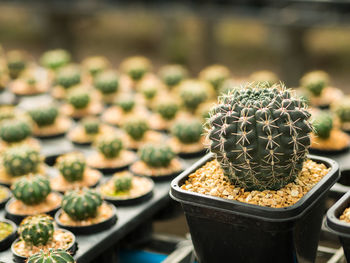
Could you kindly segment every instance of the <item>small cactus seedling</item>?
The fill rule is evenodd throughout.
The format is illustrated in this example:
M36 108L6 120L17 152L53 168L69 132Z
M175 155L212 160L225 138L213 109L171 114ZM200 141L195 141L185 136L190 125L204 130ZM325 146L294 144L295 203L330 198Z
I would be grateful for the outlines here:
M158 102L156 106L156 110L160 115L163 119L168 120L173 120L175 117L179 109L179 106L177 102L172 100L162 100Z
M117 92L119 85L119 79L117 73L111 70L110 70L99 73L95 78L94 81L94 85L102 94L107 95Z
M136 118L131 118L126 121L123 126L124 129L127 133L133 140L138 141L142 140L142 139L147 131L149 130L149 126L146 120L143 120L145 119L134 117Z
M193 80L187 80L183 82L182 82L180 86L180 97L184 106L190 111L195 111L199 105L205 101L208 97L208 91L207 86L203 83L199 81Z
M86 118L82 120L82 125L86 134L93 135L95 135L99 133L100 129L100 121L98 119L94 118Z
M56 50L51 50L47 51L41 56L40 61L42 65L46 68L53 69L51 70L56 70L66 65L70 62L71 58L71 56L68 51L61 49L54 49Z
M23 51L17 50L12 50L7 53L7 65L10 76L13 79L17 78L21 73L27 66L28 62L27 60L27 56Z
M183 120L179 120L175 123L174 124L171 129L171 134L177 138L181 143L186 144L190 144L199 142L201 138L204 131L203 128L202 124L199 120L195 119L181 119Z
M336 102L332 105L332 109L338 117L342 123L345 123L350 122L350 98L346 97Z
M270 86L278 82L279 80L278 76L273 72L265 70L261 70L263 71L259 71L253 72L250 76L250 80L254 82L267 82Z
M112 159L118 157L123 148L123 143L122 139L119 135L115 134L112 134L108 136L101 136L97 139L96 144L96 146L99 152L107 159Z
M251 83L232 93L220 97L217 105L213 108L208 124L208 135L210 151L214 153L226 176L236 185L249 191L256 190L262 191L268 189L277 190L294 181L302 169L304 161L307 157L308 149L310 145L310 132L312 128L308 120L310 116L303 102L281 84L266 87L266 83Z
M187 77L188 73L186 69L183 66L179 65L164 65L159 71L159 75L161 79L168 87L172 87L179 84L179 83Z
M175 158L175 154L169 145L163 144L144 144L140 149L138 154L141 160L149 166L158 168L161 167L168 167L171 161Z
M27 205L35 205L43 202L51 191L50 183L48 179L44 176L40 175L30 175L18 179L11 187L13 195L15 196L15 198L21 201Z
M104 57L102 56L94 56L86 59L82 62L84 68L94 77L108 68L110 65L109 61Z
M215 90L219 90L224 81L230 77L230 72L228 68L224 66L220 65L212 65L202 70L199 75L199 78L211 84Z
M69 153L58 157L57 162L56 160L57 167L63 177L69 182L79 181L83 179L84 173L86 166L86 161L84 155L78 152L72 152L74 153Z
M152 81L148 80L146 81L142 81L139 86L140 92L142 93L146 100L151 100L157 95L159 88L159 83L156 81Z
M125 192L130 190L132 186L132 176L129 172L125 173L115 176L114 181L115 192Z
M29 257L26 263L75 263L74 259L69 253L62 249L48 249L50 250L46 252L42 250L39 252Z
M51 106L41 106L43 107L38 107L34 109L33 109L28 112L33 121L40 127L47 126L54 124L59 112L58 111L57 107Z
M59 69L57 73L56 80L56 84L57 84L67 89L73 86L78 85L81 81L81 73L79 68L75 65L69 64Z
M303 76L300 82L301 86L307 90L314 96L320 96L324 88L328 86L329 80L329 76L326 72L320 71L314 71L308 73Z
M116 105L120 107L123 111L125 113L131 112L134 108L135 104L135 98L132 96L122 96L117 100Z
M0 130L0 136L2 140L8 143L11 143L20 142L24 140L30 136L32 132L30 125L26 121L18 119L9 119L11 120L6 120L1 123Z
M21 223L18 229L18 234L19 232L20 237L24 242L30 246L34 246L47 245L48 241L52 240L54 232L54 223L53 218L49 216L44 214L39 215L31 216L25 218Z
M314 133L319 137L322 139L326 139L329 138L331 131L333 127L333 121L332 116L330 113L326 112L322 112L322 113L316 115L312 123L314 129Z
M76 109L85 109L89 104L91 100L90 94L86 91L80 89L76 89L71 92L68 97L68 102Z
M72 219L76 221L87 220L85 219L96 217L98 209L102 203L102 198L100 194L93 190L84 188L84 189L66 192L62 200L62 208L67 215Z
M38 151L26 145L20 145L22 146L17 146L9 148L3 153L2 157L3 165L7 173L12 176L19 176L37 172L37 170L41 161Z
M128 58L122 62L121 67L123 72L129 75L134 81L138 81L141 80L144 75L151 70L152 66L150 61L147 58L139 56L134 56L136 57L132 57Z
M17 116L16 115L15 108L12 106L0 106L0 123L4 121L4 120L13 119Z

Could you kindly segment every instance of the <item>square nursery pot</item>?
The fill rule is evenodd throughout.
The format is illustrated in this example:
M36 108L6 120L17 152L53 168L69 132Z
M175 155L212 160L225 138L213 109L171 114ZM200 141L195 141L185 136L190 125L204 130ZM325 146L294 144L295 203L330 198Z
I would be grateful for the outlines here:
M192 192L181 189L188 176L206 163L214 158L212 154L208 154L173 180L171 184L170 194L172 198L181 203L186 216L197 257L200 263L227 262L255 262L259 263L268 262L281 262L285 263L292 262L314 262L316 255L322 220L325 210L325 203L328 191L339 178L339 168L336 162L328 158L309 155L309 159L320 162L331 168L328 174L294 205L283 208L269 208Z
M350 207L350 191L346 193L328 210L327 215L326 225L331 231L333 233L337 235L343 247L344 252L347 262L350 262L350 223L345 222L340 220L339 218L342 214L346 208Z

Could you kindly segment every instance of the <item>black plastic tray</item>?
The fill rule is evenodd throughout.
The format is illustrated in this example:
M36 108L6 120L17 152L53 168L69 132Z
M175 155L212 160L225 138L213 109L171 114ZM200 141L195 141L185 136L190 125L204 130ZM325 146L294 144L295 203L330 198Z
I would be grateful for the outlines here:
M173 179L178 175L184 171L184 165L181 170L169 174L158 176L152 176L140 174L133 171L132 166L130 166L129 169L130 172L136 176L138 176L150 178L155 182L161 182L168 181Z
M16 239L17 235L17 227L15 223L10 220L2 219L0 219L0 222L4 222L10 224L13 228L13 230L11 234L4 239L0 241L0 251L2 251L6 250L11 246L12 242Z

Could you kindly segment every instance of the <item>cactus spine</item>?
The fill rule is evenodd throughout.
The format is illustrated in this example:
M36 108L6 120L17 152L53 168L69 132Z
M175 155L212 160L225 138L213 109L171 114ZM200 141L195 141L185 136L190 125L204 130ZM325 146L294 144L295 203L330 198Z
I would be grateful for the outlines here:
M86 166L86 161L84 155L80 153L76 152L72 153L70 153L60 156L57 160L57 167L63 177L69 182L79 181L83 179L84 173Z
M74 258L67 252L62 249L49 249L49 252L41 251L29 257L26 263L75 263Z
M141 160L151 167L167 167L170 163L175 157L175 154L169 145L159 144L145 144L140 148L139 152L139 156Z
M3 161L3 165L7 173L12 176L19 176L37 172L40 163L40 159L39 152L32 148L26 145L22 145L20 146L12 147L8 149L4 152L2 157Z

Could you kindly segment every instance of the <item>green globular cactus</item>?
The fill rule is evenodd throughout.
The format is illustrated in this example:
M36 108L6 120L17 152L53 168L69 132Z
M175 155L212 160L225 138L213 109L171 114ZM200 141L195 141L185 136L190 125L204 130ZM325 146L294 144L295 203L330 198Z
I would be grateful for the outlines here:
M94 77L101 72L102 72L107 69L110 65L109 61L104 57L102 56L92 56L94 57L89 57L84 60L83 63L82 62L84 68Z
M177 102L172 100L162 100L158 102L156 106L156 112L159 113L162 118L166 120L173 120L179 110L179 106Z
M138 153L139 156L141 160L149 166L158 168L159 167L165 167L169 166L170 162L175 158L175 154L169 145L163 144L144 144L140 149Z
M88 189L84 188L84 189L66 192L62 200L62 208L67 215L72 219L76 221L87 220L85 219L96 217L98 209L102 203L102 198L100 194L93 190Z
M320 71L313 71L308 73L303 76L300 82L301 86L311 93L314 96L320 96L324 88L326 88L329 82L329 76L326 72Z
M20 145L22 146L17 146L9 148L3 153L2 158L2 163L6 171L6 173L12 176L19 176L37 172L39 165L41 162L39 152L31 147L24 145Z
M199 75L199 78L211 84L215 90L219 90L224 81L230 77L230 72L228 68L224 66L220 65L212 65L202 70Z
M107 159L111 159L115 158L119 155L123 148L123 141L121 137L119 135L115 134L115 135L112 134L108 136L100 136L96 141L96 146L99 152Z
M132 186L132 175L128 173L126 173L121 175L115 176L114 181L115 192L126 192L130 190Z
M308 120L310 116L303 102L289 91L281 84L265 87L266 83L251 83L230 94L219 97L218 103L211 112L211 117L208 121L208 138L210 142L210 151L215 154L226 176L236 185L242 187L246 190L277 190L294 181L302 169L304 161L307 157L308 149L310 145L310 132L312 128Z
M312 123L314 129L314 133L319 137L323 139L325 139L329 138L331 131L333 127L333 119L331 114L327 112L323 112L321 113L316 115Z
M26 263L75 263L74 259L69 253L62 249L49 249L49 251L45 251L41 250L41 251L31 256L27 259Z
M71 58L71 56L69 52L65 50L61 49L54 49L56 50L51 50L47 51L41 56L40 61L41 65L42 65L46 68L53 69L51 70L56 70L66 65L70 62Z
M93 135L95 135L99 133L100 129L100 121L98 119L94 118L86 118L82 120L82 125L86 134Z
M30 136L32 132L31 127L26 121L17 119L9 119L11 120L6 120L1 123L0 130L0 138L4 141L8 143L11 143L20 142L24 140Z
M42 106L38 107L28 111L29 114L32 119L39 127L48 126L54 124L57 117L59 113L57 107L51 106Z
M187 70L182 66L180 65L175 65L166 65L162 67L159 71L159 75L161 79L168 87L172 87L179 84L182 80L186 78L188 74Z
M334 103L334 105L332 105L332 109L343 124L344 123L350 122L350 98L348 97L346 97Z
M171 134L177 138L181 143L186 144L190 144L199 142L204 131L203 128L202 124L199 120L195 119L182 119L184 120L179 120L175 123L174 124L171 129Z
M189 80L185 81L181 84L179 94L180 92L180 97L184 106L189 110L191 111L195 111L201 103L203 103L208 97L208 90L207 90L205 85L199 81L193 80Z
M51 192L50 182L45 176L39 175L30 175L21 178L14 182L12 186L11 185L12 192L15 198L21 201L27 205L33 205L38 204L44 201L49 193Z
M131 138L137 141L143 140L142 139L147 131L149 130L149 126L146 120L145 120L141 118L130 118L124 123L123 127L124 129Z
M23 51L17 50L12 50L7 53L7 65L10 77L13 79L17 78L21 73L27 66L28 63L26 55Z
M156 82L150 81L146 81L143 83L141 83L140 88L140 90L143 95L147 100L151 100L157 95L159 87L157 86L160 85Z
M54 223L53 218L49 216L44 214L39 214L41 215L29 216L23 219L18 229L18 234L19 232L20 237L24 242L30 246L35 246L46 245L53 238L54 230Z
M95 88L99 90L102 94L107 95L117 92L119 85L119 79L117 73L111 70L110 70L99 73L95 78L94 83Z
M136 57L131 57L126 59L121 65L122 71L127 74L135 81L139 81L146 73L150 71L152 67L151 63L147 58L140 56L134 56Z
M87 107L91 100L91 98L88 92L83 90L78 89L71 92L68 97L68 102L76 109L83 109Z
M55 81L56 81L56 84L61 86L66 89L67 89L73 86L78 85L81 81L81 72L78 66L74 65L66 65L58 70Z
M131 112L134 108L135 104L135 98L132 96L122 96L117 100L116 105L120 107L123 111L125 113Z
M61 174L65 179L66 181L71 182L80 181L83 179L84 173L86 166L86 161L84 155L78 152L73 152L71 153L65 154L61 156L59 156L56 162L56 165Z

